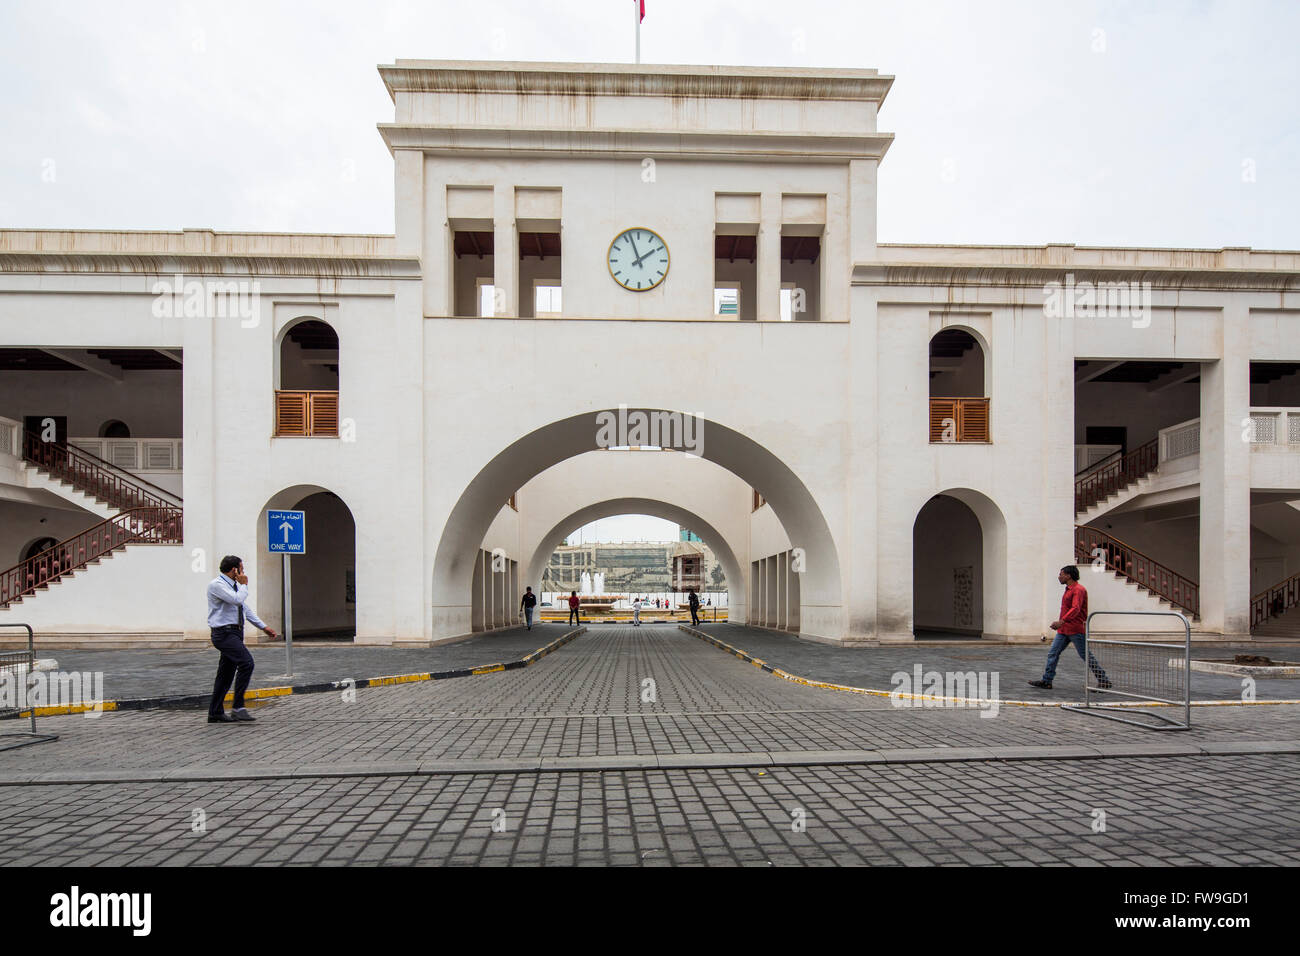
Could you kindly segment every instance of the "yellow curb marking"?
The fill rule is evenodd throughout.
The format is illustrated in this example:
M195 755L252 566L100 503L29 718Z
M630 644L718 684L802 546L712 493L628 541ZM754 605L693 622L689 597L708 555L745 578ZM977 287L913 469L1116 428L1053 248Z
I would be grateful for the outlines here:
M61 705L35 708L37 717L65 716L88 711L115 711L119 709L119 702L110 700L97 705L92 704ZM411 674L367 679L368 687L387 686L433 680L431 671ZM258 699L294 695L292 686L250 689L245 692L245 699ZM548 645L522 659L525 667L558 648ZM505 671L505 664L495 664L473 669L470 674L475 675ZM33 712L29 709L18 713L17 719L30 718ZM223 701L233 702L233 692L228 692ZM570 635L565 634L556 640L563 640ZM341 685L342 681L334 681L330 683ZM587 629L577 628L579 634Z
M814 680L787 673L779 668L771 667L772 674L790 682L813 687L894 699L923 700L972 704L995 703L1002 705L1030 707L1061 707L1081 703L1077 701L1047 701L991 700L979 698L945 697L861 688ZM1191 706L1199 707L1300 704L1300 699L1254 700L1250 701L1224 700L1192 701ZM766 664L741 650L684 625L680 628L704 641L743 659L760 668ZM1184 705L1159 702L1116 702L1103 705L1109 708L1177 707Z

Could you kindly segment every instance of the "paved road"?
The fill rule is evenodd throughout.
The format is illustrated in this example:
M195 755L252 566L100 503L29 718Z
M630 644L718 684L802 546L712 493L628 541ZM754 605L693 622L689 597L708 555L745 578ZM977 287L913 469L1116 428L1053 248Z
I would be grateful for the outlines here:
M427 683L276 700L260 708L252 726L209 725L193 712L136 712L46 719L42 728L63 735L54 743L0 753L0 862L156 864L367 862L538 863L1121 863L1300 863L1300 755L1288 753L1024 760L1027 747L1079 746L1095 755L1148 749L1245 746L1300 751L1300 706L1214 707L1195 712L1193 732L1167 736L1053 709L1004 707L991 719L976 709L895 707L883 699L801 686L777 679L681 631L602 627L524 670ZM41 773L76 783L19 783ZM537 771L548 760L568 762L562 772ZM1095 811L1106 812L1106 831L1094 834ZM195 832L195 810L203 811L203 832Z

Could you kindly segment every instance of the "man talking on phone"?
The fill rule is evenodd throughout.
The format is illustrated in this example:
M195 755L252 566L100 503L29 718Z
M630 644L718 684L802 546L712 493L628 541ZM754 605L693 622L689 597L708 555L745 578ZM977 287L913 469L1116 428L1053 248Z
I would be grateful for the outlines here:
M209 583L207 590L208 618L212 642L221 654L208 716L208 723L251 722L255 720L245 708L244 696L254 669L254 659L243 641L245 618L274 639L278 633L262 622L246 603L249 594L242 559L229 554L220 563L220 575ZM233 710L228 716L224 710L224 698L234 681Z

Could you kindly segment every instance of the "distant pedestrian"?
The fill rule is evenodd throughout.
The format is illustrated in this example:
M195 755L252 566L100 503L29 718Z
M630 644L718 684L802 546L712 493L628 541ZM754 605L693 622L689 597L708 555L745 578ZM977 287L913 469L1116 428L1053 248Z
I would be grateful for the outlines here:
M640 626L640 622L639 618L642 605L642 599L638 597L634 599L632 604L633 614L633 620L632 624L635 628Z
M693 626L698 626L700 622L699 619L699 610L700 604L699 597L693 588L689 592L688 600Z
M211 641L221 654L209 710L208 722L251 722L255 720L246 710L244 696L254 668L254 660L244 643L243 636L246 619L273 638L278 636L274 630L263 623L246 603L249 594L242 559L231 555L223 558L219 566L220 574L207 587L208 622L211 632ZM234 695L232 712L228 716L224 710L224 699L234 680Z
M570 610L569 617L569 624L580 624L580 616L579 612L580 606L580 601L575 591L572 591L568 601L568 605Z
M1103 690L1113 685L1091 652L1086 649L1086 625L1088 614L1088 602L1086 589L1079 583L1079 571L1076 565L1062 567L1058 575L1058 581L1065 586L1059 619L1051 623L1050 627L1057 632L1053 640L1042 679L1027 682L1032 686L1051 690L1060 655L1068 645L1073 644L1081 659L1086 660L1089 669L1097 679L1097 686Z
M532 591L531 587L527 587L521 601L521 607L525 616L527 626L527 630L531 630L533 619L534 609L537 603L536 598Z

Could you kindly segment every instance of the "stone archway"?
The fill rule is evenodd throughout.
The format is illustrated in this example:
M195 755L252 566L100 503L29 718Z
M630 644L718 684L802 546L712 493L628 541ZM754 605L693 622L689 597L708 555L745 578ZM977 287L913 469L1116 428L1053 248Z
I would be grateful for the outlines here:
M433 637L438 639L470 632L473 565L487 530L504 501L531 478L559 462L599 448L605 415L620 414L631 420L636 414L683 415L663 409L621 409L598 410L555 421L526 433L487 462L457 500L442 531L434 560L432 586ZM805 570L799 586L801 627L809 635L837 641L845 636L847 623L843 605L840 561L826 518L804 482L776 455L738 431L711 420L696 420L699 456L722 467L761 491L788 534L792 546L802 550Z

